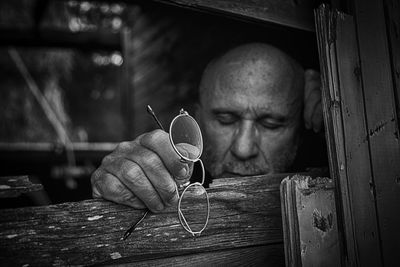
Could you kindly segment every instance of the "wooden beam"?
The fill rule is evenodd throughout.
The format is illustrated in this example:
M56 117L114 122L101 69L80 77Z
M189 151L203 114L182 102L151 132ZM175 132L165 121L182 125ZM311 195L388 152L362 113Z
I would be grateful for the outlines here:
M244 264L249 265L263 263L272 266L284 266L284 259L279 187L281 181L287 174L252 177L216 179L208 190L211 207L210 220L206 229L200 237L194 238L181 227L178 219L176 207L171 207L161 213L148 215L144 220L126 241L120 240L126 229L143 214L143 211L135 210L129 207L115 204L104 200L91 200L47 206L0 210L0 265L4 266L29 264L30 266L57 265L79 265L135 263L139 265L169 263L185 265L192 261L203 265L212 264ZM205 208L205 204L198 201L194 196L188 199L193 210Z
M46 29L42 29L38 30L32 29L6 28L0 28L0 46L12 46L35 47L45 47L68 48L74 48L82 50L94 50L117 51L121 51L121 42L119 33L101 31L91 32L73 32L64 30Z
M264 1L266 0L245 1L237 0L182 0L153 0L154 2L182 7L204 12L221 15L244 20L264 23L268 23L308 31L314 31L313 14L313 1L309 1L273 0Z
M123 0L119 2L125 2L128 4L140 4L159 3L193 10L212 14L226 16L232 18L261 23L268 23L281 26L298 29L310 32L314 32L313 13L315 1L309 0L296 1L294 0L254 0L250 1L236 0L150 0ZM114 0L105 0L105 2L117 2ZM62 2L67 0L58 0Z

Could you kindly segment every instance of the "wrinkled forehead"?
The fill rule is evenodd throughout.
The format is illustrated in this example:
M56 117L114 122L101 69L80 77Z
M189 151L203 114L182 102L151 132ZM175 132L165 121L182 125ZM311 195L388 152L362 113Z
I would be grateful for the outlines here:
M290 69L278 68L259 60L251 60L247 61L232 61L224 62L213 67L211 75L208 76L202 89L206 91L202 93L201 105L207 105L211 107L220 107L225 105L235 107L239 107L271 109L273 111L279 111L279 113L291 113L298 99L298 93L293 85L294 81L293 74Z

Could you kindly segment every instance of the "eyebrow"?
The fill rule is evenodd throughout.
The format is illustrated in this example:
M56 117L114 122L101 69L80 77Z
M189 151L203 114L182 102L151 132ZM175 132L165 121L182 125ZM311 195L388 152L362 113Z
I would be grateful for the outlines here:
M256 113L256 120L268 119L269 118L274 119L280 122L284 122L288 120L289 118L290 117L281 114L270 112L268 112L264 110L259 113ZM226 113L231 114L238 117L241 117L243 112L229 108L214 108L210 110L213 115L217 115L222 113Z

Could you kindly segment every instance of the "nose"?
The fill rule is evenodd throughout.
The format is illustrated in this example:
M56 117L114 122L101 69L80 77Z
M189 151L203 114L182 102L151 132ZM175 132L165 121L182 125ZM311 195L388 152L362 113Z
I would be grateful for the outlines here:
M237 158L241 160L245 160L253 158L257 156L259 152L258 143L258 131L255 126L253 121L248 120L241 121L234 138L234 143L232 144L231 151L233 155Z

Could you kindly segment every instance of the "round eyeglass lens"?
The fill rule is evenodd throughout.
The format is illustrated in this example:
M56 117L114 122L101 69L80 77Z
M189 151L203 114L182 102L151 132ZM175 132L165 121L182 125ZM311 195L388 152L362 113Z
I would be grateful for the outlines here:
M178 115L173 121L170 128L170 134L171 140L176 149L178 154L185 159L191 160L193 161L199 159L201 155L203 147L203 143L201 134L200 129L197 123L191 116L187 115Z
M209 212L209 202L207 193L204 187L199 183L195 183L188 186L185 190L181 197L179 204L179 218L183 227L189 232L193 234L200 234L205 228L208 222Z

